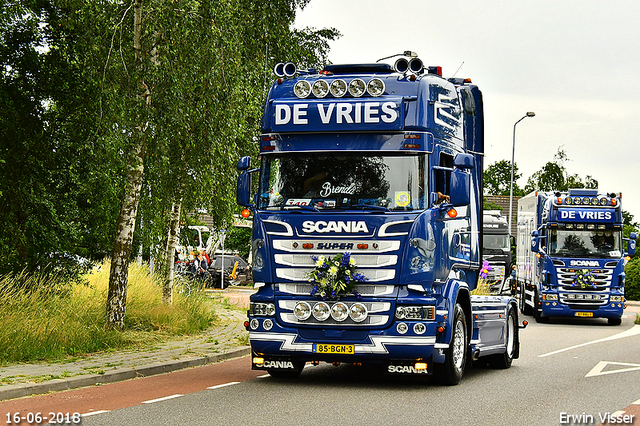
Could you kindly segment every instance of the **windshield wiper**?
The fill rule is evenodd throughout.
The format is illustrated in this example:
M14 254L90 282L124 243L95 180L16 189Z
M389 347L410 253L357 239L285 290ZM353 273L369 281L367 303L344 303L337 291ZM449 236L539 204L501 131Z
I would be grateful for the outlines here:
M320 212L315 206L301 205L288 205L290 206L285 206L282 208L286 210L295 209L305 210L309 211Z
M357 205L352 205L347 208L349 210L353 209L354 210L364 210L368 209L376 211L383 211L388 212L390 211L387 207L371 205L359 204L355 204Z

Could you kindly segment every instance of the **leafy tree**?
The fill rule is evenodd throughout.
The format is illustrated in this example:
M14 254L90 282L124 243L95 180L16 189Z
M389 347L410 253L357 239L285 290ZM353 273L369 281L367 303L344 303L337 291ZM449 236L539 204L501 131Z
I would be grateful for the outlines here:
M592 176L587 175L584 180L576 174L569 174L564 164L568 159L562 145L554 156L554 160L545 164L541 169L536 172L529 178L525 187L525 192L528 193L535 191L566 191L571 188L587 188L598 189L598 182Z
M501 195L506 196L510 195L511 171L511 162L506 160L501 160L492 164L485 169L483 173L484 189L484 195ZM513 196L524 196L525 194L523 190L517 185L517 180L523 176L518 170L518 166L514 162L514 173Z

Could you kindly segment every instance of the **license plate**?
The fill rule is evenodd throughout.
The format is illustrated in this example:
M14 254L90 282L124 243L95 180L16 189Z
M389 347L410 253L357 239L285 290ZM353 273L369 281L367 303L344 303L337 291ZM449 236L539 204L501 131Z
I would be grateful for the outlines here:
M354 345L330 344L313 344L313 353L340 354L355 354Z
M575 316L580 317L593 317L593 313L591 312L577 312L576 311Z

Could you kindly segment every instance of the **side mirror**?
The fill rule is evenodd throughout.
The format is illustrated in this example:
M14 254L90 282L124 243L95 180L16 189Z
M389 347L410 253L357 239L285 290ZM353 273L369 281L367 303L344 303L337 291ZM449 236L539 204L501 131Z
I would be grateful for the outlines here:
M248 156L244 156L239 159L237 164L237 168L239 171L243 171L249 169L251 165L251 158Z
M627 254L631 256L636 254L636 243L637 235L635 232L631 232L629 237L627 249Z
M454 206L464 206L470 204L470 197L471 175L458 169L454 169L451 174L450 185L450 203Z
M457 168L462 169L471 169L475 167L475 161L473 155L464 153L459 153L455 156L453 165Z
M237 187L236 200L238 205L245 207L249 207L252 205L250 201L251 177L250 173L246 169L239 175L237 183ZM247 156L242 158L248 158Z
M532 238L531 245L531 251L535 253L537 253L540 251L539 246L539 235L538 231L533 231L531 234Z

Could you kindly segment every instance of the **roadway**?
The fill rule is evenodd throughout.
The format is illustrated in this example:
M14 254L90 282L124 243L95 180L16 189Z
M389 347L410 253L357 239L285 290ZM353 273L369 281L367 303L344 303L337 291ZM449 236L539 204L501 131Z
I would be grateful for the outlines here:
M528 426L573 424L598 425L607 414L613 419L640 425L640 352L640 325L634 325L636 308L629 309L621 326L608 326L604 320L552 320L547 324L537 324L531 317L520 316L531 324L522 333L521 356L508 371L475 366L467 371L460 385L451 387L440 386L423 377L387 376L367 367L321 365L316 367L308 366L297 380L277 380L259 371L251 371L248 357L157 376L45 395L0 402L0 412L6 425L14 413L49 416L53 413L82 413L81 425L247 425L299 424L304 425L367 425L376 424L399 425L517 425Z

